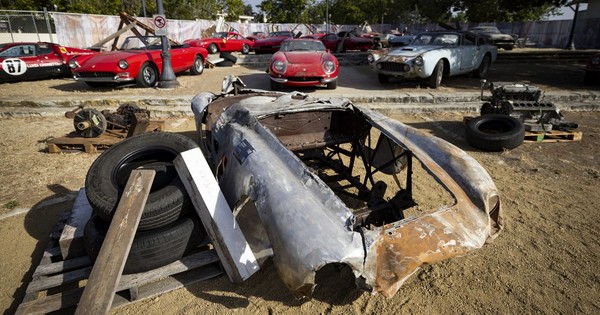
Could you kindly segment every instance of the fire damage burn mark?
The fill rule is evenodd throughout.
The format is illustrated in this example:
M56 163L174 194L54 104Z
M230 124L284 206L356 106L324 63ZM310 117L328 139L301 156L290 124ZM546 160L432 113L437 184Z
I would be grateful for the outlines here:
M315 290L315 272L326 265L340 263L348 265L363 286L388 297L393 296L404 282L424 264L435 263L482 247L486 241L494 239L502 229L501 208L497 188L484 168L466 153L449 143L373 111L353 105L347 99L335 98L319 99L297 92L287 94L243 88L241 80L228 76L222 94L200 93L192 101L201 147L240 226L259 262L271 257L282 281L296 296L308 296Z

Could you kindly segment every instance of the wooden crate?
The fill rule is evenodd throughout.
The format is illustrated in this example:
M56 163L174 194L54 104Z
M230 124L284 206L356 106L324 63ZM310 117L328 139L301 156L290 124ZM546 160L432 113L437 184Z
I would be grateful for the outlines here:
M74 208L65 211L55 230L51 235L47 248L28 285L24 299L17 309L16 314L41 314L60 310L71 309L77 305L82 295L93 265L87 255L63 258L63 253L68 252L72 254L77 251L65 250L65 244L77 244L81 242L65 242L63 231L74 220L69 220L73 215ZM111 308L115 308L146 299L204 280L221 275L223 271L218 257L212 245L206 242L180 260L163 267L146 272L121 276Z
M552 131L540 132L525 132L525 142L564 142L581 141L584 133L575 131L568 131L550 130Z

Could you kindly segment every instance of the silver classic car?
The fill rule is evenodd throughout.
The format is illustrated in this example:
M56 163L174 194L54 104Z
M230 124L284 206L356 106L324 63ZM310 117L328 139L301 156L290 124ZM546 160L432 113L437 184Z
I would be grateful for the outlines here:
M374 50L369 54L368 59L371 69L377 72L379 81L386 84L390 78L409 79L426 79L430 88L436 88L440 86L443 77L458 75L472 72L476 76L481 78L486 76L490 66L497 58L497 47L490 43L488 37L469 32L459 31L433 31L417 35L410 45L401 47L379 50Z

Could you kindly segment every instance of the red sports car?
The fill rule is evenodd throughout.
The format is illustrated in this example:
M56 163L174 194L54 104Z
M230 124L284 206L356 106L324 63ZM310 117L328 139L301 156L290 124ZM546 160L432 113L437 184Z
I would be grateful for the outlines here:
M259 39L254 42L253 50L254 50L256 54L267 53L273 53L279 50L281 44L284 40L294 38L293 32L287 31L280 31L278 32L271 32L267 37L263 39Z
M127 37L120 50L100 53L95 55L78 57L71 60L69 65L74 75L75 80L82 81L93 87L99 87L111 84L133 81L143 87L152 87L157 83L162 71L161 38L157 36L145 36L137 37ZM202 74L208 53L206 49L199 47L193 47L185 45L174 45L169 49L173 71L179 73L189 70L194 75Z
M247 36L246 38L254 42L255 41L259 39L263 39L267 37L267 36L268 35L263 32L253 32L252 35Z
M68 63L73 56L96 54L96 51L61 46L55 43L39 42L21 42L17 43L12 43L0 44L0 82L10 82L66 76L70 73Z
M282 85L301 87L308 86L326 85L328 89L335 89L337 86L337 81L339 69L339 64L337 58L327 50L321 41L310 39L288 39L283 42L279 51L272 56L268 72L270 77L271 89L276 90L280 89Z
M213 34L211 38L197 39L189 39L184 41L184 44L189 44L190 46L206 48L211 55L218 52L240 52L243 54L249 54L254 42L235 32L218 32Z
M324 36L321 39L327 49L337 52L343 52L349 50L354 50L367 51L373 47L373 40L369 38L357 36L350 32L340 32L337 34L331 33Z

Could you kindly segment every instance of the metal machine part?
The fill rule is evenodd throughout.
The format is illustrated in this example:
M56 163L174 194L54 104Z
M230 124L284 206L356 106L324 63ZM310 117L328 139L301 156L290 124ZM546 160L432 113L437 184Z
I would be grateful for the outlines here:
M149 111L146 109L141 109L135 105L124 104L119 106L115 113L108 110L99 111L95 109L79 107L71 111L65 113L65 117L74 120L75 131L81 136L87 138L92 138L101 136L104 132L114 130L128 130L136 118L135 114L142 113L149 116Z
M107 121L104 115L100 111L90 108L85 108L77 112L73 118L74 126L77 133L83 137L88 138L98 137L106 131L107 127Z

